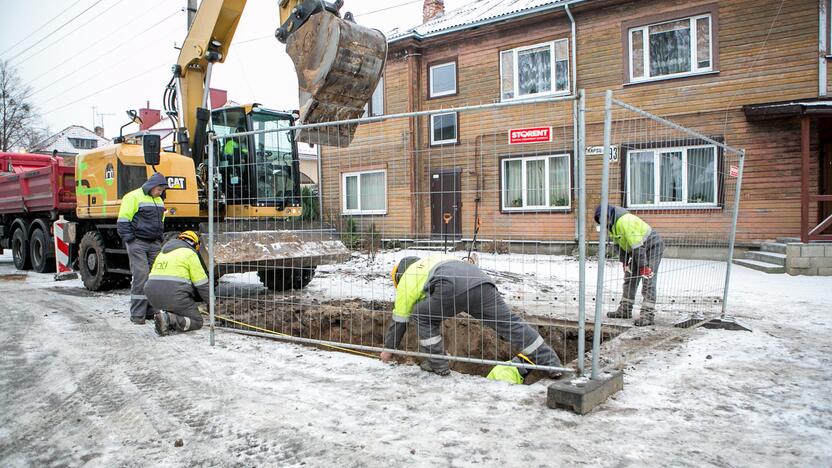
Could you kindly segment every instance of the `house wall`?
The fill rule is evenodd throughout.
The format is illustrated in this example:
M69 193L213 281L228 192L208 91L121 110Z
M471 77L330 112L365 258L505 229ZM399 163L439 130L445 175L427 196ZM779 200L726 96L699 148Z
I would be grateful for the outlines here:
M817 97L818 82L817 51L818 9L817 0L705 1L644 0L623 2L606 1L573 7L577 25L578 87L587 90L587 146L603 144L603 92L614 89L616 98L712 136L723 138L728 145L747 149L738 241L746 243L800 234L800 125L796 119L749 123L742 111L742 105ZM341 150L324 149L325 205L334 219L340 219L341 172L384 164L388 171L388 214L363 218L391 235L426 235L431 232L429 182L433 170L459 168L462 172L462 233L465 238L473 233L475 208L483 222L479 236L486 238L564 240L574 239L575 212L507 213L500 209L500 158L509 155L572 152L572 104L566 103L520 106L489 111L465 112L458 117L459 144L431 148L428 117L362 125L351 148ZM413 44L393 42L385 76L385 113L438 109L500 101L499 50L569 37L570 24L562 10L528 20L482 27ZM636 84L625 84L626 55L622 42L627 24L669 13L712 8L716 11L718 59L717 72L699 76ZM721 210L655 210L639 214L661 231L671 236L693 232L725 233L727 213ZM457 61L458 94L430 100L428 94L428 66L448 60ZM550 144L506 145L508 128L551 125L556 139ZM599 199L601 159L590 156L587 167L588 205L591 211ZM611 166L613 192L620 198L621 162ZM811 187L816 194L818 150L813 143ZM402 58L400 52L405 45L421 55ZM409 74L416 63L418 78ZM817 141L817 129L813 129L813 142Z

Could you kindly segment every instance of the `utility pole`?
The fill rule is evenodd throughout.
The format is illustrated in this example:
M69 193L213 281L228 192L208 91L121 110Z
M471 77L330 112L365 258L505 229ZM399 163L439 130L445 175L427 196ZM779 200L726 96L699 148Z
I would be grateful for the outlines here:
M197 9L197 0L188 0L187 13L187 30L189 31L194 19Z

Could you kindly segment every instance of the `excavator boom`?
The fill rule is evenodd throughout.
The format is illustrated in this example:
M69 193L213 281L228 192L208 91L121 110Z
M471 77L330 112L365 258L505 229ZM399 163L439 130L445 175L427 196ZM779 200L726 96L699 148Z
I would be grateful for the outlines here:
M360 117L381 77L387 53L386 39L380 31L356 25L348 13L345 19L340 17L341 0L334 3L317 0L282 0L279 4L281 25L275 33L278 40L287 44L287 52L294 63L299 84L300 123L318 123ZM183 44L174 72L174 80L181 103L181 127L177 135L177 144L181 152L193 156L198 164L204 159L205 133L210 116L207 107L207 90L212 66L225 60L247 0L202 0ZM355 130L355 125L326 127L297 135L298 141L343 147L349 145Z

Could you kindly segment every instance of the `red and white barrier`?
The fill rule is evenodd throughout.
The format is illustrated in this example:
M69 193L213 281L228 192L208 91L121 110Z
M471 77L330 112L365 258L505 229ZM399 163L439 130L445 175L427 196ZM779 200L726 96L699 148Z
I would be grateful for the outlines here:
M68 222L61 215L58 220L53 223L53 234L55 246L55 253L56 269L55 280L58 281L62 280L73 279L77 277L76 273L72 271L70 264L70 247L67 241L66 228Z

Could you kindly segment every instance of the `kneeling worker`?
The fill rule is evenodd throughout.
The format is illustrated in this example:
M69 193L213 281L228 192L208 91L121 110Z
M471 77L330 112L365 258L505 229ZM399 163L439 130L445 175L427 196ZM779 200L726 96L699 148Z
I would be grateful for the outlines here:
M540 365L560 367L561 362L554 350L546 344L538 332L512 313L498 292L493 280L476 265L445 255L434 255L421 259L414 257L405 257L397 263L392 272L392 278L396 291L395 303L391 322L385 335L385 348L398 349L412 314L415 319L421 352L434 356L421 362L421 369L441 375L449 374L449 363L445 355L440 326L442 321L464 311L493 329L517 351L528 357L531 362ZM392 358L392 353L386 351L381 354L381 359L386 362Z
M154 263L145 287L145 294L152 305L159 310L154 317L156 333L162 336L168 335L171 330L183 332L200 329L203 325L203 320L196 303L198 301L206 302L209 297L209 279L206 269L199 255L200 241L198 235L192 231L183 231L178 237L167 242L162 248Z

